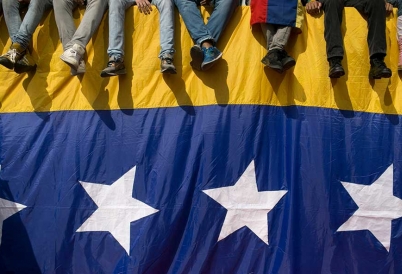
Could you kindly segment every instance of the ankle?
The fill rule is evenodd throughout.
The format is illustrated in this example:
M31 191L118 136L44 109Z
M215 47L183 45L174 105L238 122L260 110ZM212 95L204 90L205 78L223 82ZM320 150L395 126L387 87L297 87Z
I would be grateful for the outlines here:
M109 61L120 61L118 60L122 61L123 60L123 56L121 55L110 55L109 57Z
M15 49L19 52L25 52L26 50L27 49L20 44L21 43L14 42L13 44L12 42L11 49Z
M202 48L208 48L213 47L213 45L211 40L206 40L202 42L201 45Z
M370 56L370 60L379 60L383 61L385 57L385 54L379 53L375 53L377 54L374 54Z

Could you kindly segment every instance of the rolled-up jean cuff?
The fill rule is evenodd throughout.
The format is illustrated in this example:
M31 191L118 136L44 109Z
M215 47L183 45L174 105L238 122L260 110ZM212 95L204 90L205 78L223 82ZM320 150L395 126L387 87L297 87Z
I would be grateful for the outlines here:
M108 51L108 55L111 59L111 57L115 57L117 59L122 59L124 57L124 53L118 51L112 50L113 51Z
M159 60L160 59L166 54L174 55L175 51L174 49L170 49L172 50L167 50L161 51L159 55L158 56Z
M204 41L211 40L214 45L215 43L214 38L211 36L207 36L203 37L199 39L196 41L197 45L199 45L201 48L201 45Z
M70 41L66 46L66 50L72 48L73 45L76 44L80 46L85 50L86 50L86 46L82 43L79 41Z

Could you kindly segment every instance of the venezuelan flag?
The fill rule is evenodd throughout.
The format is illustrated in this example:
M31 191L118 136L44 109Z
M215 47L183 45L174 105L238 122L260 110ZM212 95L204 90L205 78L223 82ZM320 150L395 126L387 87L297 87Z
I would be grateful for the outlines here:
M36 73L21 75L0 67L0 273L334 273L402 273L402 137L401 121L402 107L401 81L397 71L396 17L387 18L388 54L385 61L394 70L391 79L368 80L369 65L366 22L355 9L346 9L343 26L346 55L343 62L347 75L337 80L329 80L323 33L323 18L306 16L302 34L290 38L289 52L297 61L295 68L283 74L265 69L259 60L266 54L264 36L257 30L250 31L250 11L248 7L238 8L218 45L223 52L223 59L207 72L192 71L189 50L193 44L183 23L177 13L175 64L178 70L178 75L162 75L159 71L159 41L158 12L145 16L135 8L128 9L126 23L126 64L128 75L103 80L99 75L107 61L108 24L105 19L87 48L87 72L81 77L70 77L68 67L59 58L62 52L52 11L48 14L33 36L33 56L39 65ZM0 51L5 52L9 46L5 23L0 19ZM202 9L204 19L211 11Z
M302 4L301 0L255 0L250 2L251 14L251 25L259 23L266 23L279 25L290 26L300 28L302 24L304 17L303 11Z

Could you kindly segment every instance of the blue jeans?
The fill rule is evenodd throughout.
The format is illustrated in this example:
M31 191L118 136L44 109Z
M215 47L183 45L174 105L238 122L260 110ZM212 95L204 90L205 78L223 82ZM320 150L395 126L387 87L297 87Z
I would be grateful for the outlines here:
M125 10L135 4L135 0L109 0L109 47L107 52L110 57L113 56L117 58L123 58L124 54L124 32ZM155 0L151 2L158 8L160 15L159 19L160 25L160 40L161 50L159 56L160 57L167 53L173 54L175 52L174 47L174 6L172 0Z
M87 3L86 10L77 30L73 20L72 10L78 5L72 0L54 0L54 10L56 22L58 29L60 38L63 45L63 49L66 50L70 48L75 44L77 44L84 48L85 48L95 31L97 30L100 23L107 8L107 0L88 0Z
M3 10L5 11L4 13L4 17L8 30L10 38L11 37L15 36L18 32L20 28L22 22L19 11L21 7L25 4L21 4L17 1L10 1L4 0L2 4Z
M206 26L203 19L197 6L199 4L199 0L174 0L177 7L194 42L200 46L203 41L210 40L215 43L219 40L219 39L230 18L234 12L239 3L239 0L216 0L214 8L212 13Z
M28 7L28 10L22 22L19 18L19 5L18 1L14 0L3 0L3 8L6 22L12 42L15 43L19 43L23 48L27 48L31 40L33 34L43 16L44 12L52 7L52 0L31 0ZM16 31L17 27L19 29Z

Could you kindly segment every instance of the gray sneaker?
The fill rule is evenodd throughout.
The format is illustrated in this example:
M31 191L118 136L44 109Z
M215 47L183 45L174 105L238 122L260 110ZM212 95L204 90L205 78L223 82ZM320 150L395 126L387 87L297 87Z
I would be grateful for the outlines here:
M85 52L85 48L84 48L77 44L74 44L72 47L64 51L60 58L63 61L72 68L72 69L77 71L80 63L80 60L83 59Z
M76 71L74 68L71 68L70 73L72 76L78 76L76 75L84 74L86 71L86 67L85 62L82 58L79 63L79 65Z
M121 75L126 74L126 71L123 58L117 58L113 56L109 59L107 66L101 73L101 77L107 77Z
M172 74L176 74L177 72L175 67L173 63L173 55L171 54L164 54L161 58L161 73Z

